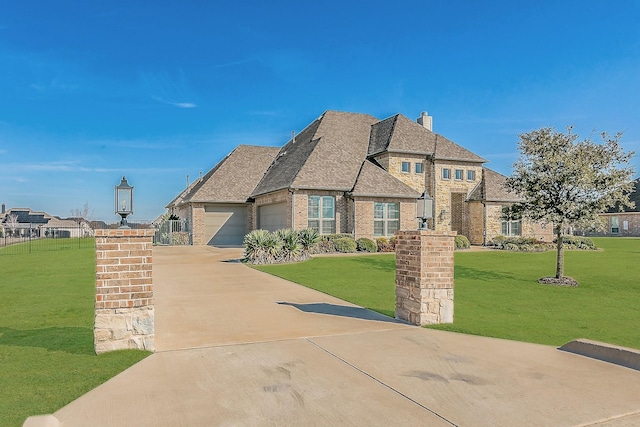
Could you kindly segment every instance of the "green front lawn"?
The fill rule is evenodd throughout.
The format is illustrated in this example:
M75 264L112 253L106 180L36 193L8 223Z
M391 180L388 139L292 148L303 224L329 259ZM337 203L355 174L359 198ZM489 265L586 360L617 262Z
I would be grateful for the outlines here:
M640 238L598 238L594 240L601 251L565 251L565 273L581 282L578 288L557 287L537 284L537 279L555 273L555 252L537 253L516 253L501 251L455 252L455 312L453 324L432 326L437 329L559 346L576 338L586 338L640 349L640 335L636 327L640 322L640 282L639 278ZM395 255L391 254L349 257L322 257L298 264L255 267L261 270L391 316L394 310Z
M71 249L46 251L14 255L0 254L0 426L20 426L28 416L53 412L150 354L142 351L125 351L96 356L93 349L94 296L95 276L95 249L91 247L78 248L73 244Z

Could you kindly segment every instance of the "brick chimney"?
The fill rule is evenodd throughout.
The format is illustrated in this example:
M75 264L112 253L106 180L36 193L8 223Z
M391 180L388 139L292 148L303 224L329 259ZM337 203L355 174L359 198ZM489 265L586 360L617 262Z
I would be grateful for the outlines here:
M421 116L417 119L417 123L418 123L428 130L432 132L432 117L428 115L426 111L421 113Z

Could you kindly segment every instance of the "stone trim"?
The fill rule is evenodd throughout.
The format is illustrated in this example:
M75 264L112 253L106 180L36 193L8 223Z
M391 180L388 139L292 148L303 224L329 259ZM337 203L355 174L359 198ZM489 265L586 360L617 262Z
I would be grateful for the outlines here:
M453 323L454 313L454 238L457 232L437 232L429 230L413 230L396 232L396 300L395 317L416 325L447 323Z

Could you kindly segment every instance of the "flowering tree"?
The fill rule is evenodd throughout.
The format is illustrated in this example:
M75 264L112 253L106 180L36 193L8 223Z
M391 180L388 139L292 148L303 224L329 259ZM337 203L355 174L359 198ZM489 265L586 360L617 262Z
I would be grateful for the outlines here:
M15 235L15 231L18 225L18 215L16 214L8 214L6 218L5 222L10 230L12 235Z
M588 138L578 142L578 136L572 133L572 127L568 127L566 134L549 127L518 135L520 139L518 146L520 156L513 166L514 170L512 176L508 178L506 184L509 190L515 192L523 201L515 205L515 209L524 216L533 220L554 224L557 242L557 256L555 282L565 284L570 281L564 275L563 233L569 225L589 229L601 228L601 221L597 215L615 206L634 206L629 197L633 184L634 169L628 164L635 153L624 151L619 143L621 132L612 137L605 133L601 134L601 143L596 143Z

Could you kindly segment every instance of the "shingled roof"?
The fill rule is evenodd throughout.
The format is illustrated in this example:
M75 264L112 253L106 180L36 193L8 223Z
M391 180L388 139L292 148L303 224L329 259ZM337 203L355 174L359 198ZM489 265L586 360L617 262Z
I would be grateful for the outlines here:
M273 163L251 196L255 196L287 188L304 189L321 189L341 191L350 191L353 187L362 163L366 159L371 126L379 120L367 114L327 111L312 123L293 140L288 142L282 149L278 160Z
M472 201L503 202L508 203L517 202L521 200L515 193L507 191L506 185L506 176L487 168L483 168L482 180L480 182L469 195L467 200Z
M382 168L369 161L365 161L363 164L352 192L353 196L368 197L385 197L408 198L417 199L420 195L418 192L401 181L388 173Z
M280 148L243 145L239 145L202 178L194 183L184 196L178 195L177 204L192 202L241 203L245 203L269 166L278 155Z
M368 155L372 156L387 151L397 153L403 153L433 156L437 159L446 160L464 161L484 164L486 160L444 137L429 130L401 114L397 114L372 126Z

